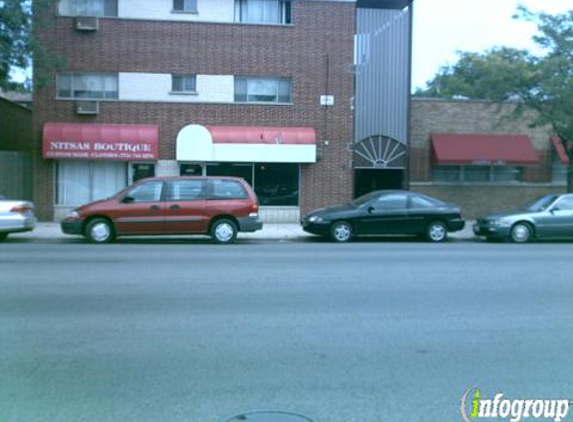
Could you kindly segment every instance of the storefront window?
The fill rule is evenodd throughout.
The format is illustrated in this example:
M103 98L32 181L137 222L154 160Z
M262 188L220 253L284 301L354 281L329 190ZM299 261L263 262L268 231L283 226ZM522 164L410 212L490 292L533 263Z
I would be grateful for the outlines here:
M132 166L132 182L135 182L141 179L147 178L155 176L155 165L151 163L133 163Z
M267 163L259 163L255 165L255 184L254 188L259 200L260 204L264 206L298 206L299 200L299 164Z
M258 197L260 205L265 206L299 206L299 164L275 163L214 163L207 165L207 175L214 176L227 176L240 177L247 181L253 188Z
M242 178L248 182L253 187L253 167L251 163L215 163L213 164L207 164L207 175L212 176L227 176L238 177Z
M517 182L521 180L522 169L518 167L507 166L470 165L466 166L433 166L433 179L435 182L458 183L464 182L471 183L498 183Z
M203 169L201 165L199 164L181 164L180 167L180 175L183 176L201 176L203 173Z
M56 204L64 206L76 206L111 196L127 186L127 173L126 164L122 162L94 161L66 161L65 160L57 162L57 187Z

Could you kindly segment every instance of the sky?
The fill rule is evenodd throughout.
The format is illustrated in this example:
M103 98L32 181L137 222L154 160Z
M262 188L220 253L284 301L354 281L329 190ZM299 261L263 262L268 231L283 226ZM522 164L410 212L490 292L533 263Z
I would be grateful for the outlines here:
M533 11L543 11L553 14L566 12L573 9L573 0L414 0L412 88L424 87L427 81L433 78L441 66L455 63L457 59L456 51L482 52L495 46L507 46L528 49L536 53L540 53L530 38L536 33L536 26L532 23L511 19L520 3Z

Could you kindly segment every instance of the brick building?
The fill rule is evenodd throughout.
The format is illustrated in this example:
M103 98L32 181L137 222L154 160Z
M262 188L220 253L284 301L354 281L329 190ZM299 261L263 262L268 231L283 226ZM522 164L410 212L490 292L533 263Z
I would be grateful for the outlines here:
M242 177L252 184L261 202L261 213L266 221L297 221L301 212L350 199L353 195L377 188L406 186L412 0L92 0L88 1L60 0L53 10L35 18L51 23L37 26L39 35L52 54L67 61L67 68L50 74L49 83L34 93L34 149L35 201L40 219L58 219L75 206L107 196L138 179L153 175L233 175ZM36 77L51 71L35 62Z
M553 136L551 127L530 127L536 116L531 111L516 114L514 103L497 103L489 101L456 101L413 98L412 103L410 169L410 188L461 205L466 217L475 217L493 212L515 208L539 196L549 193L559 193L565 191L568 159L560 141Z

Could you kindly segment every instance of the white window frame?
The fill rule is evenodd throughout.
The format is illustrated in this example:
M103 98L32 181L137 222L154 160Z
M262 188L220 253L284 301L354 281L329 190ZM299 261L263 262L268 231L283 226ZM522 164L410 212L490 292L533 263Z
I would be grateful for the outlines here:
M455 184L455 183L474 184L514 184L521 183L523 168L519 166L509 166L475 165L434 165L432 168L432 181L436 183ZM478 168L488 168L488 175L487 180L481 181L466 180L467 178L466 173L468 169L475 169ZM453 168L457 169L457 178L450 180L437 180L435 177L435 170L444 169L446 168ZM516 174L516 178L513 180L497 180L495 170L497 168L503 168Z
M172 13L184 13L197 14L198 12L198 0L177 0L173 0L172 4L173 8L172 9ZM181 8L176 8L176 4L178 1L182 2L183 6L182 10Z
M103 101L112 100L119 100L119 74L117 73L80 72L60 72L56 74L57 84L56 90L58 99L68 99L91 100ZM76 90L75 88L79 83L78 79L85 76L86 77L90 76L91 77L97 76L102 78L101 83L104 88L101 92L102 96L75 96L74 94ZM67 76L71 77L70 86L70 96L64 96L60 95L61 88L60 85L61 84L60 77ZM116 88L115 95L110 97L106 97L106 85L108 81L105 79L110 77L116 77L114 82ZM98 91L90 91L94 93Z
M171 89L170 94L186 94L197 95L197 76L188 74L171 74ZM175 78L182 78L183 90L176 90L174 84L175 86ZM186 82L189 78L193 80L194 90L185 90Z
M291 0L260 0L264 2L273 2L278 3L278 14L275 20L265 15L265 9L263 5L263 16L261 20L254 21L250 21L248 9L250 0L235 0L235 22L240 23L254 24L283 25L291 24Z
M290 78L270 77L234 77L234 101L240 103L251 103L274 104L276 103L281 104L292 104L292 81ZM274 100L267 101L258 99L251 99L257 94L249 93L249 84L258 81L271 81L275 83ZM288 81L289 89L288 101L280 101L280 84ZM246 99L242 100L237 100L237 84L238 82L246 83Z

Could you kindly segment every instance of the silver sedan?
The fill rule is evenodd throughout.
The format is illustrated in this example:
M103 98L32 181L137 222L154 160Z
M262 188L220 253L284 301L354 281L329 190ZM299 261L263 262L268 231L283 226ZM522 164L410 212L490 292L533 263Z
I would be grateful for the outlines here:
M34 207L32 202L20 200L10 200L4 199L0 194L0 241L5 240L9 233L25 232L33 230L37 221L34 212Z
M573 194L555 195L543 196L527 206L515 211L494 214L478 219L473 228L475 234L490 239L503 239L507 238L517 243L524 243L536 238L573 238Z

